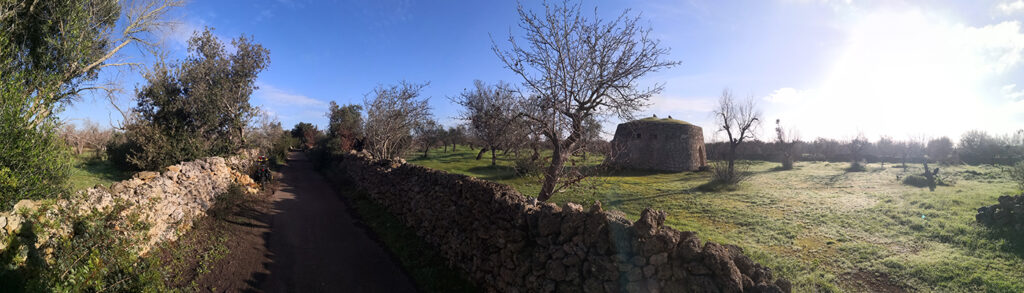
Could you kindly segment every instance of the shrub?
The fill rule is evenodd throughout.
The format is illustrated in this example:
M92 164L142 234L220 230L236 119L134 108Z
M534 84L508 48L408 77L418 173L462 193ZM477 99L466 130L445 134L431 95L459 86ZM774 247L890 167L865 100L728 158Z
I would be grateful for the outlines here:
M544 165L540 160L529 158L524 156L524 157L519 158L514 161L514 167L515 173L519 176L535 175L540 173Z
M912 174L906 176L903 180L903 184L918 187L929 187L930 183L926 177L922 175Z
M69 175L71 158L70 152L55 131L56 123L52 118L44 121L38 126L32 126L27 117L20 112L20 107L11 104L20 102L14 97L7 95L13 92L6 89L0 89L0 210L8 210L20 199L35 199L56 197L68 190L67 179Z
M850 165L846 170L846 172L863 172L867 170L866 165L863 161L851 161Z
M1007 167L1007 172L1012 180L1017 184L1020 189L1024 190L1024 162L1019 162L1014 165L1008 168Z
M72 226L72 236L66 241L62 241L55 247L49 261L41 260L42 252L36 251L31 243L12 243L1 257L0 262L6 267L0 270L0 288L20 288L26 292L158 292L170 291L164 286L163 279L165 275L157 259L140 258L130 239L124 236L125 228L141 231L146 227L120 227L116 224L122 216L123 206L117 206L112 213L103 214L95 213L75 220ZM17 245L22 245L29 250L27 262L22 266L14 266L14 256L19 250ZM21 231L22 235L31 235L35 233L28 222ZM29 241L36 236L29 236Z
M713 185L716 186L721 185L725 186L736 185L744 181L749 178L748 165L742 162L737 162L734 166L734 172L730 173L728 169L728 161L722 160L712 161L710 165L710 169L712 173L712 180L709 186Z

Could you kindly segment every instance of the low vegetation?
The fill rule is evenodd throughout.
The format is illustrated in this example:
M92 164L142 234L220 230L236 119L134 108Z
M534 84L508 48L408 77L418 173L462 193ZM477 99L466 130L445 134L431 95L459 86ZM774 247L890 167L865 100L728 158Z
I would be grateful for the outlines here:
M558 202L590 203L601 200L605 208L619 210L636 219L646 206L668 211L668 223L678 229L696 231L706 240L739 245L754 259L794 282L794 291L878 291L887 288L900 288L910 291L990 291L1000 292L1024 290L1024 284L1016 281L1024 277L1024 245L975 223L976 208L993 204L998 196L1013 193L1017 185L997 166L945 166L942 170L955 185L938 187L935 191L902 184L903 177L924 172L921 164L909 164L906 170L897 165L884 167L876 163L865 164L866 172L846 172L849 163L797 162L792 171L776 171L777 163L749 161L750 178L732 190L702 191L697 187L712 180L709 172L666 173L630 170L619 170L594 178L593 188L579 188L564 192L552 199ZM476 161L472 150L461 147L458 151L435 155L427 159L411 159L411 163L509 184L527 195L534 195L540 187L536 178L515 176L514 157L501 157L495 167L485 160Z

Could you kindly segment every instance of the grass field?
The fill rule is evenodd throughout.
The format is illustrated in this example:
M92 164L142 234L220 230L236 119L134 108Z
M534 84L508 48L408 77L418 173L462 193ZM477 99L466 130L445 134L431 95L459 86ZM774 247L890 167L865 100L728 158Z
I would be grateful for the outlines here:
M93 187L99 184L108 186L112 183L130 178L132 174L121 170L114 166L110 161L93 158L92 154L86 152L76 158L72 165L71 175L69 179L73 191L81 190Z
M695 188L709 181L709 172L662 173L637 171L621 171L596 177L583 187L554 195L552 201L559 203L574 202L588 205L599 199L606 209L620 210L635 220L646 206L669 212L668 224L681 230L697 231L702 239L738 245L756 260L771 267L776 273L793 281L795 292L878 291L887 290L961 292L1024 292L1024 237L994 232L975 223L974 217L978 207L995 204L997 196L1019 192L997 166L940 166L942 174L948 175L953 186L940 186L934 191L901 184L896 177L922 172L921 165L910 165L906 172L898 165L871 163L865 172L846 172L849 163L797 162L794 170L775 171L776 162L750 162L751 178L734 191L702 192ZM432 150L429 158L421 158L422 152L408 155L411 163L509 184L529 196L535 196L540 187L537 177L514 177L512 158L501 158L493 168L488 158L475 160L476 152L462 146L457 152Z

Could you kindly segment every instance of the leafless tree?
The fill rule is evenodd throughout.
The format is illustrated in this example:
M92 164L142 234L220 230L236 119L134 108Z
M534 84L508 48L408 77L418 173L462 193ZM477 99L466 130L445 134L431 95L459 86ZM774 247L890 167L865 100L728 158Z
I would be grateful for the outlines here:
M662 90L661 85L640 89L637 81L648 73L673 66L679 62L662 60L669 51L649 36L651 30L639 27L639 16L630 16L628 9L611 21L604 21L595 15L590 18L584 14L580 3L566 1L559 4L544 3L544 14L540 15L519 5L520 26L525 32L525 37L520 40L510 34L508 40L511 47L505 50L493 42L492 49L505 66L523 79L523 85L531 94L519 96L524 105L523 115L546 139L552 151L552 158L545 168L543 183L538 196L539 200L546 201L556 192L579 182L583 178L577 171L563 168L570 155L579 151L584 130L584 122L588 117L617 115L624 120L631 120L633 113L646 106L650 97Z
M798 135L791 129L788 131L784 129L781 123L781 119L777 119L775 131L776 133L776 145L778 148L781 158L782 169L789 170L793 168L795 148L799 139Z
M392 85L387 87L379 86L363 100L367 118L365 125L366 150L378 158L395 158L403 154L412 144L411 131L418 125L428 120L431 116L429 107L426 99L418 99L420 92L427 84L411 84L403 81L397 85Z
M756 131L760 124L761 118L761 112L756 109L754 101L752 97L738 103L730 91L727 89L722 92L718 107L713 111L716 121L719 127L718 131L726 133L728 141L729 149L726 158L728 162L726 174L727 178L719 178L734 184L737 177L735 171L735 161L737 157L737 149L745 140L756 139Z
M68 144L73 147L75 154L81 154L87 150L91 150L95 152L95 156L98 157L105 153L107 143L112 137L112 129L101 129L98 124L90 120L86 119L82 123L81 128L77 128L75 124L69 123L65 124L61 130L61 135Z
M450 99L464 108L458 117L467 122L473 135L478 138L484 147L478 154L477 161L481 158L483 154L489 150L492 158L492 166L496 164L496 150L507 147L512 145L516 139L520 138L515 131L521 119L514 89L510 85L500 82L495 85L488 85L479 80L475 80L473 89L465 91L458 96Z
M423 151L423 158L428 158L428 151L433 147L443 142L444 135L445 131L443 127L430 118L425 121L417 124L413 129L415 141L418 143Z

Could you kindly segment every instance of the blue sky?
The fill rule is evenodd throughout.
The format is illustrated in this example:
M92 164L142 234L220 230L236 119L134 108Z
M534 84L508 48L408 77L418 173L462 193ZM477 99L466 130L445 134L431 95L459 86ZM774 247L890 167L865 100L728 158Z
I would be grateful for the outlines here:
M966 130L982 129L999 134L1024 128L1024 30L1024 0L1008 1L779 1L584 1L584 7L598 7L598 14L608 19L628 8L642 15L643 21L671 52L669 59L681 61L682 65L646 76L643 84L665 83L665 90L651 100L652 106L638 115L680 118L702 126L708 139L718 139L710 113L723 89L730 88L736 96L754 98L765 116L762 139L770 139L775 118L796 129L804 140L820 137L849 138L861 132L873 139L883 134L897 138L950 136L955 139ZM296 0L236 1L194 1L175 12L178 24L161 34L173 60L185 57L185 42L193 30L208 26L215 28L215 34L226 39L248 34L270 50L271 64L261 75L251 102L274 114L287 127L303 121L325 126L327 102L358 103L376 86L406 81L431 83L422 93L429 98L435 118L451 126L458 109L447 99L472 85L474 78L493 83L501 80L516 84L522 81L502 66L491 50L491 37L505 48L509 33L520 36L514 1L310 1ZM103 124L118 117L105 99L87 96L60 115L69 122L87 118ZM138 72L106 73L104 79L117 77L127 90L119 99L120 105L131 106L131 92L139 81ZM618 121L606 122L607 137ZM539 7L537 2L522 2L526 7ZM135 58L135 51L127 51L125 58Z

